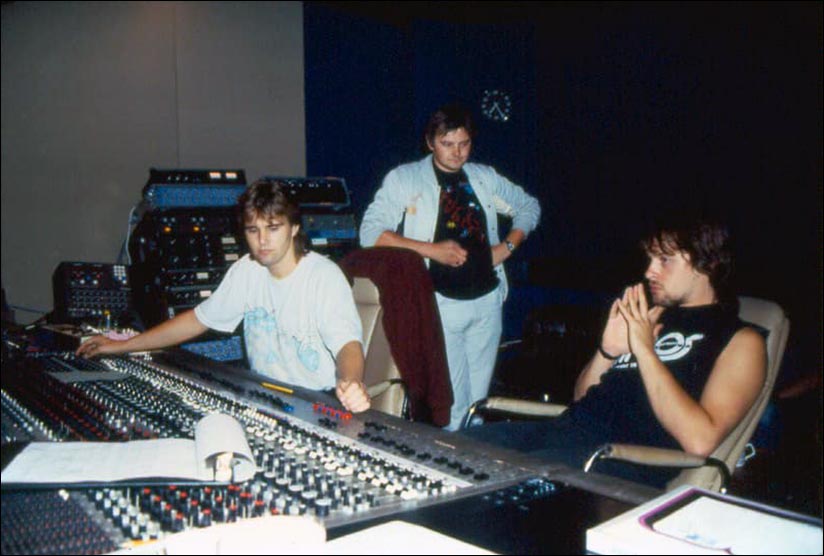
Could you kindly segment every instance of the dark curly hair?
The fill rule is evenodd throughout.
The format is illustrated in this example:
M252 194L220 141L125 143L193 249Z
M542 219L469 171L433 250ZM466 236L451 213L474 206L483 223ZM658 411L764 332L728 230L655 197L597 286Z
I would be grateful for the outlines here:
M730 242L730 233L727 227L715 221L699 219L690 221L673 221L658 223L640 244L646 253L662 252L667 255L673 255L679 252L685 253L689 258L691 265L699 272L707 276L719 300L724 302L735 300L729 284L733 268L733 257Z

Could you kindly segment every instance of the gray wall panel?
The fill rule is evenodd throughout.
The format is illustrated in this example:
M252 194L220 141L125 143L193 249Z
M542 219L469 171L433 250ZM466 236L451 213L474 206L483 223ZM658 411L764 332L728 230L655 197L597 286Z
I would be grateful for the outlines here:
M299 2L223 3L143 2L119 3L16 2L2 6L2 278L10 304L47 310L52 306L51 273L62 260L114 262L124 238L129 210L138 200L150 167L241 167L251 180L265 173L304 174L305 168L303 77L302 6ZM38 315L17 311L17 321L29 322Z

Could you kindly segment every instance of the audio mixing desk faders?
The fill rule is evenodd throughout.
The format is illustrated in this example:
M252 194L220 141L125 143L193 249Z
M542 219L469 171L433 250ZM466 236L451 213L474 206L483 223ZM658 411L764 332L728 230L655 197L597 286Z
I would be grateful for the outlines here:
M22 444L31 441L123 441L154 438L192 437L195 422L214 410L234 416L244 427L258 469L252 480L237 484L154 484L62 485L63 489L4 489L2 499L2 553L103 553L139 545L144 553L152 542L184 530L272 515L308 515L323 523L331 537L398 517L504 551L545 552L583 547L585 529L654 495L644 489L598 487L590 489L577 471L543 468L512 453L494 449L459 436L371 411L356 416L341 410L335 399L322 393L290 388L291 394L262 386L266 378L177 349L149 355L82 360L70 354L5 336L2 382L3 465ZM544 519L553 517L569 531L547 536ZM520 540L500 529L522 527Z

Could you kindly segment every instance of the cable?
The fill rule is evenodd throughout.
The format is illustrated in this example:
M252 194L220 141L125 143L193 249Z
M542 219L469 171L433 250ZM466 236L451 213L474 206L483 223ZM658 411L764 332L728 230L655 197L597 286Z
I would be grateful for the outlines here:
M128 247L129 245L130 237L133 229L142 215L142 213L139 215L135 212L144 207L144 201L142 200L130 208L127 224L127 229L124 241L117 259L118 264L122 264L131 265L131 259Z

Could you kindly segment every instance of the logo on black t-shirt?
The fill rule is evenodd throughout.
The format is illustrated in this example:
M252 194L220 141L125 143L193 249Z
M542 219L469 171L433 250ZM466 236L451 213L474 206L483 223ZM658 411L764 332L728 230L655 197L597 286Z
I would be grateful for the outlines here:
M704 334L698 333L690 335L686 337L680 332L675 331L666 334L657 340L654 348L657 355L662 362L674 361L682 358L688 355L695 342L704 338ZM632 357L631 352L618 357L612 368L637 368L637 363Z

